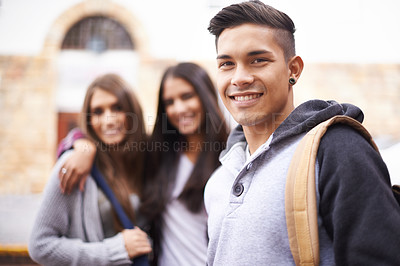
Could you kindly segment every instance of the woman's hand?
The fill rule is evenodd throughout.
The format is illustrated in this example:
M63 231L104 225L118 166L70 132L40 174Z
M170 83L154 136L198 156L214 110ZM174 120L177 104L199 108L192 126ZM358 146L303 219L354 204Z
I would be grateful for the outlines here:
M60 181L60 187L63 193L69 194L79 182L79 189L83 191L86 180L91 170L95 156L96 152L96 148L94 144L90 141L86 139L79 139L74 142L74 150L69 158L65 162L60 169L59 175Z
M130 258L132 258L150 253L152 250L152 248L149 240L147 234L138 227L133 228L135 229L126 229L122 231L122 233L125 243L125 247L127 251Z

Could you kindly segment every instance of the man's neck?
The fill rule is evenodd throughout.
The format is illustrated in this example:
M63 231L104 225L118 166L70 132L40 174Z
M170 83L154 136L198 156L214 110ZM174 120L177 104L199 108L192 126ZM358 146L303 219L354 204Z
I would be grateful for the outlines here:
M293 103L294 102L290 101L285 108L283 108L279 115L272 116L268 117L263 121L259 121L257 124L249 126L242 125L244 134L249 147L250 154L253 154L260 146L266 142L269 138L290 114L294 109Z
M268 130L264 128L257 126L243 126L243 129L247 143L248 143L250 154L253 154L261 145L265 143L274 131L275 130Z
M250 154L253 154L260 146L264 144L275 131L287 116L281 116L279 117L275 117L274 120L266 121L261 122L255 125L249 126L243 126L243 131L247 142L249 147Z

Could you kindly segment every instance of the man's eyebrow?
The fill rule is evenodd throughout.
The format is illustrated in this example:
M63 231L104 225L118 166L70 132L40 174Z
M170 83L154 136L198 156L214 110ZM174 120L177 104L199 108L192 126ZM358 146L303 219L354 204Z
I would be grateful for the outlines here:
M231 59L231 56L223 54L222 55L218 55L216 59L218 60L219 59Z
M271 54L273 53L267 50L255 50L257 51L252 51L247 54L249 56L254 56L264 54Z
M264 54L272 54L272 52L267 50L254 50L256 51L252 51L247 54L247 56L254 56ZM231 59L232 57L228 55L224 54L220 55L218 55L216 59L218 60L219 59Z

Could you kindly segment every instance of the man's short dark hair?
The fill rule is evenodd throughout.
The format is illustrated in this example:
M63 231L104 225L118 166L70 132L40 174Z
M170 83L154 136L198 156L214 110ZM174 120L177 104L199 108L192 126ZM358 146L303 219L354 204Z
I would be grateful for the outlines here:
M275 30L276 41L281 47L283 49L286 61L295 55L295 43L294 39L295 25L289 16L278 10L257 0L254 0L231 5L224 8L215 16L211 20L208 29L210 33L216 36L216 47L217 45L218 39L223 30L247 23L267 26L268 27Z

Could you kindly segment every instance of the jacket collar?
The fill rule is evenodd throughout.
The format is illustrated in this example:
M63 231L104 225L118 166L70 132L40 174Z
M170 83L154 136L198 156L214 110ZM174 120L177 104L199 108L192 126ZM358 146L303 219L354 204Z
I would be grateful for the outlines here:
M340 104L334 101L310 100L300 105L292 111L292 112L275 131L270 146L272 146L286 139L308 131L318 124L336 115L347 115L361 122L363 121L363 112L356 106L349 104ZM222 151L219 158L221 162L223 161L225 156L229 153L231 149L233 150L234 145L238 143L245 143L242 145L246 145L246 141L242 126L238 125L233 129L228 138L226 149ZM240 166L244 165L244 160L243 162ZM238 147L243 147L239 145Z

